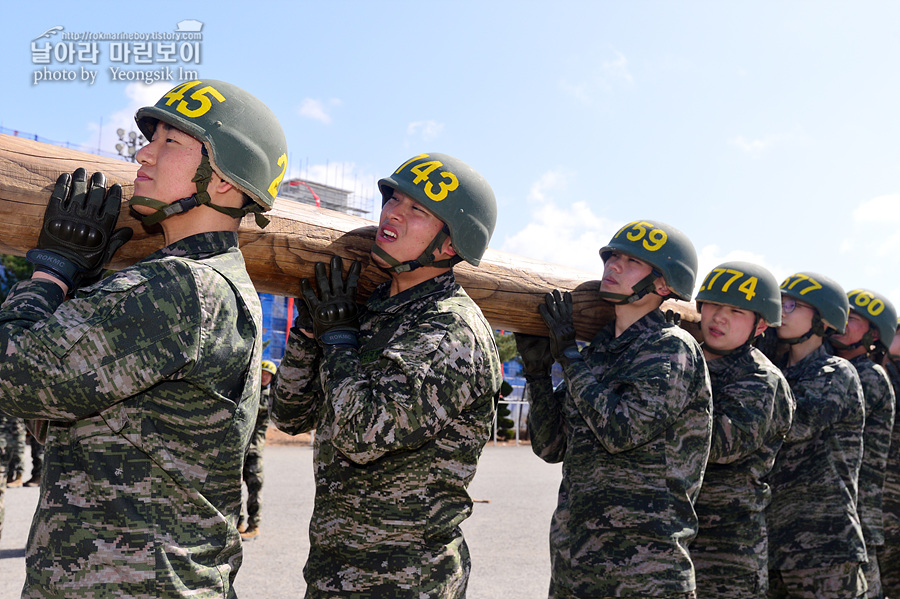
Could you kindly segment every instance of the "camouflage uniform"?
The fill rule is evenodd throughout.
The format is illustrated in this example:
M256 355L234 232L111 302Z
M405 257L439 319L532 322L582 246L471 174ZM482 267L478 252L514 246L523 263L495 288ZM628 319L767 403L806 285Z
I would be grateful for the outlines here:
M708 362L713 392L713 436L709 460L696 506L700 531L689 549L696 571L698 596L705 597L747 599L765 596L768 586L768 558L765 510L771 500L771 488L762 479L771 471L777 454L790 427L794 408L794 400L787 382L781 372L758 349L748 346L744 350Z
M865 544L857 508L859 470L862 458L865 411L863 394L856 371L847 360L830 355L824 344L797 363L783 369L797 403L793 422L769 478L773 496L766 515L769 540L770 596L782 596L774 590L782 588L780 571L809 570L814 568L823 577L836 566L849 563L857 566L866 560ZM856 589L844 589L839 598L855 597ZM814 586L820 578L815 576L807 581Z
M698 530L694 507L710 449L712 401L709 376L699 345L686 331L666 322L660 310L653 310L615 339L613 322L599 332L582 353L584 360L572 360L563 367L565 380L554 392L549 377L529 383L530 425L533 452L549 463L563 462L563 477L550 531L551 568L550 597L683 596L695 590L694 570L687 548Z
M11 453L16 441L17 419L0 412L0 536L2 536L4 518L5 514L5 503L4 499L7 486L7 469Z
M254 430L249 444L243 470L243 481L247 488L246 519L242 513L241 519L248 529L257 528L260 522L261 502L262 497L261 492L264 483L263 454L268 426L268 404L271 385L262 389L258 411L255 420Z
M14 418L14 423L11 429L14 435L14 441L8 450L7 477L7 482L10 482L17 478L20 484L25 470L25 456L27 436L27 432L24 419L18 418Z
M882 512L883 492L887 462L895 416L895 398L891 384L884 369L864 354L850 360L856 369L860 379L865 399L864 453L859 475L859 495L858 508L867 549L868 563L864 568L868 585L868 598L881 599L882 595L877 554L877 548L884 545L883 516Z
M389 282L374 290L360 319L359 351L333 346L323 353L316 342L305 337L296 327L291 331L287 351L275 379L271 415L274 424L291 435L315 429L315 456L316 500L310 527L311 549L304 573L308 584L307 597L464 598L470 567L469 553L459 526L473 508L466 488L475 474L477 461L490 434L495 398L501 384L501 368L492 332L480 310L456 283L451 270L389 298Z
M882 586L885 596L895 599L900 599L900 422L900 418L895 418L887 464L883 496L883 520L884 544L879 553L880 570ZM888 359L886 369L892 384L895 396L895 414L900 408L900 363Z
M29 536L26 557L27 573L23 598L65 597L210 598L235 597L232 584L242 557L237 524L240 508L240 474L257 407L260 385L261 309L233 232L216 232L189 236L82 291L81 297L63 303L62 290L52 283L35 279L18 283L0 310L0 406L19 417L52 419L45 448L41 495Z

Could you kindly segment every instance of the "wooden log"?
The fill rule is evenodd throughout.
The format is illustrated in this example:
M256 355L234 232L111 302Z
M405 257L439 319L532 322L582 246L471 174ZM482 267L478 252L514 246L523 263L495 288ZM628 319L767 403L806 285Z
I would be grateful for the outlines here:
M387 276L370 262L370 252L376 227L372 221L341 213L279 199L269 214L271 222L267 228L259 230L252 217L244 218L239 231L240 244L251 278L259 291L278 295L297 296L300 278L312 277L314 262L326 262L336 253L346 260L361 260L364 266L359 287L361 297L367 297L375 286ZM575 308L575 323L580 338L588 340L614 316L612 306L598 298L599 283L594 274L489 249L478 268L463 263L455 267L457 279L479 306L494 328L537 334L546 334L546 328L538 313L538 307L547 291L555 288L572 291ZM4 223L0 230L0 253L22 256L36 244L45 207L58 175L82 166L90 173L99 170L105 173L110 183L121 183L126 200L132 195L136 164L6 135L0 134L0 216ZM124 206L119 224L134 229L134 238L117 253L111 268L121 268L137 261L165 245L161 229L144 227ZM696 322L698 318L692 304L670 300L663 306L681 314L684 323Z

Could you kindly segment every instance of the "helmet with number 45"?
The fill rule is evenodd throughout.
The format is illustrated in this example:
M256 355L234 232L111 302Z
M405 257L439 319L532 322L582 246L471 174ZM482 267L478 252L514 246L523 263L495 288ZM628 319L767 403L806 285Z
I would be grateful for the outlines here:
M712 270L704 280L696 297L696 302L699 308L703 302L715 303L734 307L756 313L770 326L781 326L781 293L776 279L768 270L758 265L747 262L734 261L721 264Z
M428 153L415 156L402 164L393 174L378 181L384 204L392 197L395 190L401 192L421 204L445 224L444 231L437 236L418 259L401 264L378 246L374 246L372 251L390 264L392 272L402 272L426 265L445 266L434 262L433 253L449 235L453 248L461 259L477 267L487 248L497 220L497 205L492 189L483 176L466 163L449 155L437 153Z
M203 79L180 84L161 97L154 106L140 108L135 115L136 124L148 140L152 139L157 122L164 122L194 137L204 144L204 157L194 179L197 183L196 203L208 205L235 218L250 212L257 213L257 221L262 227L267 220L258 214L271 209L287 167L287 146L282 127L272 111L260 100L248 92L234 85L219 80ZM210 205L206 189L212 170L251 198L254 204L246 206L241 211L232 213L230 209ZM157 209L158 213L145 222L149 225L193 207L194 203L183 203L180 208L168 208L160 202L142 197L137 203Z
M878 331L879 337L877 342L888 348L892 342L896 331L897 323L897 313L892 303L883 295L867 289L854 289L847 293L850 311L855 313L864 318ZM865 341L868 345L876 341L871 338Z
M688 302L692 296L698 265L697 255L693 245L686 235L674 227L659 221L635 221L625 225L616 233L608 244L600 249L600 255L604 263L613 252L621 252L648 263L653 267L654 272L634 286L632 295L626 295L600 292L600 296L615 303L630 303L646 295L653 287L653 280L662 275L666 284L676 297Z

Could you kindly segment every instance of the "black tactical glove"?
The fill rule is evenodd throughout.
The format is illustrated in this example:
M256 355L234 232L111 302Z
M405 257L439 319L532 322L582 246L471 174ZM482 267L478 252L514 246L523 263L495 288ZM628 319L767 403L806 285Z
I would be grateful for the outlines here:
M669 308L665 313L665 319L667 323L671 323L677 325L675 326L680 326L681 320L681 314Z
M346 282L342 279L342 259L338 256L333 256L330 265L331 275L329 280L324 263L316 263L315 268L317 284L321 298L317 297L307 278L301 281L302 295L312 317L316 339L324 346L340 346L358 348L359 320L359 309L355 301L358 281L361 269L360 262L354 261L349 270Z
M73 290L85 284L96 282L116 251L131 238L133 231L129 228L116 229L123 191L117 183L107 190L105 174L96 171L88 182L85 169L77 168L72 175L65 173L59 176L45 211L43 224L36 249L28 251L25 257L35 265L35 270L47 273L61 280Z
M308 306L302 295L295 304L298 312L293 324L293 328L304 330L313 333L314 331L314 322Z
M514 334L517 351L522 359L526 380L550 376L554 359L550 350L550 339L546 337L520 333Z
M558 289L545 295L545 304L539 306L539 310L550 332L550 351L554 359L563 364L573 359L581 359L576 342L576 333L573 320L573 305L571 293L567 292L561 294Z

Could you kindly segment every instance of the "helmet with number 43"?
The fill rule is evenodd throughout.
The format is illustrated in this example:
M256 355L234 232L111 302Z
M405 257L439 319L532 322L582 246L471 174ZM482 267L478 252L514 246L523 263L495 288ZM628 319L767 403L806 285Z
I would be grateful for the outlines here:
M817 312L811 332L819 336L830 336L829 328L841 334L845 331L849 312L849 302L841 286L833 280L823 275L812 272L799 272L789 276L781 283L780 288L782 295L790 297L813 306Z
M219 80L203 79L180 84L161 97L154 106L140 108L135 115L136 124L147 139L152 139L157 122L164 122L192 136L203 143L204 155L194 179L197 185L197 194L168 206L157 200L139 197L136 203L154 208L158 211L143 220L147 224L154 224L169 216L183 212L201 203L236 218L251 212L256 214L258 224L263 227L268 222L260 213L271 209L287 167L287 146L282 127L272 111L259 99L237 86ZM252 199L253 203L240 210L211 205L206 190L213 170Z
M483 176L466 163L449 155L437 153L428 153L415 156L401 165L393 174L378 181L384 204L391 198L396 189L421 204L445 224L444 230L436 236L419 258L402 264L376 245L371 250L388 263L392 272L403 272L423 266L448 267L462 259L477 267L487 248L495 226L497 217L497 205L492 189ZM454 260L434 262L433 252L441 246L448 236L457 255Z
M673 295L687 302L691 299L698 266L697 254L691 241L680 231L670 225L657 221L635 221L625 225L616 233L608 244L599 250L604 263L613 252L621 252L648 263L653 267L654 272L634 286L632 295L626 295L600 292L600 296L615 303L630 303L639 299L651 291L656 277L662 276Z
M696 297L696 302L699 308L703 302L717 303L757 313L769 326L777 327L781 325L781 293L776 279L768 270L758 265L747 262L735 261L721 264L712 270L704 280Z
M896 331L897 323L897 313L892 303L883 295L867 289L854 289L847 293L850 311L855 313L864 318L878 331L879 337L877 342L888 348L892 342ZM863 338L863 342L869 345L876 342L871 336L867 339Z

